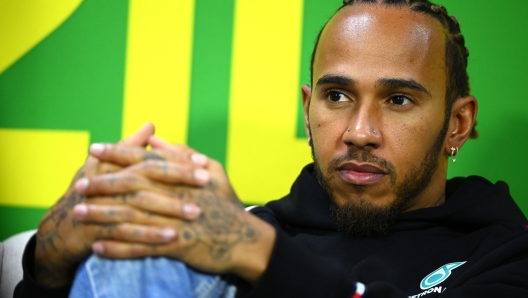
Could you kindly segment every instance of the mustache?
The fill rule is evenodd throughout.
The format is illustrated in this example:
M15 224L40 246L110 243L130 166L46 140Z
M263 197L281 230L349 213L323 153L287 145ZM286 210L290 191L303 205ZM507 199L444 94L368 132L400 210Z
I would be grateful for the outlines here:
M390 182L394 183L396 179L396 172L395 167L392 163L385 159L374 154L369 150L361 150L354 147L349 147L346 153L335 158L330 161L328 168L328 175L334 173L340 165L346 162L354 161L373 164L379 167L388 173Z

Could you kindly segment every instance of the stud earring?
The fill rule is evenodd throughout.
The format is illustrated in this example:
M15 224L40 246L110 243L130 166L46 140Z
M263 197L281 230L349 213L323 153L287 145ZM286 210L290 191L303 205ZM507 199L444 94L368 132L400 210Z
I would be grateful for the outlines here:
M348 127L347 132L350 132L350 127Z
M451 159L453 163L456 163L456 159L455 157L458 153L459 150L458 147L453 147L449 148L451 149Z

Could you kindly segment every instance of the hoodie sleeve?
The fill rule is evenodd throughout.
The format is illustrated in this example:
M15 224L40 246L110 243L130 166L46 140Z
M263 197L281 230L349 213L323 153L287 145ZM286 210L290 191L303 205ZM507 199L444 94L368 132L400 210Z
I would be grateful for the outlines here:
M16 287L14 293L14 298L41 298L48 298L46 297L55 298L68 297L71 284L63 287L53 288L43 286L37 283L34 273L34 267L35 261L34 257L36 244L36 236L34 235L27 244L22 258L23 278Z

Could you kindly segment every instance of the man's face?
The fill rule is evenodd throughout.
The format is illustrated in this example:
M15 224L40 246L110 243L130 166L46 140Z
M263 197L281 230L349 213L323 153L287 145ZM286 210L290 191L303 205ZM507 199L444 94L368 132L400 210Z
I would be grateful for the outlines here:
M402 8L362 4L344 8L328 23L320 39L313 66L313 88L304 87L304 103L307 128L312 139L314 159L321 176L320 181L330 194L336 206L343 209L351 208L372 213L393 208L398 212L427 207L442 199L445 186L446 158L442 153L445 135L444 131L446 82L445 51L445 38L440 24L430 17Z

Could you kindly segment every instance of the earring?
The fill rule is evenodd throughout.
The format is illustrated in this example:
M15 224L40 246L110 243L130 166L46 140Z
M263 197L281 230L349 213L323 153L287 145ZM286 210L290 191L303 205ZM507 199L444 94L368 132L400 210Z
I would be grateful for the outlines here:
M455 157L458 153L459 150L458 147L453 147L449 148L451 149L451 159L453 163L456 163L456 159Z
M347 132L350 132L350 127L348 127Z

